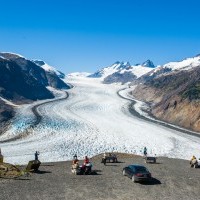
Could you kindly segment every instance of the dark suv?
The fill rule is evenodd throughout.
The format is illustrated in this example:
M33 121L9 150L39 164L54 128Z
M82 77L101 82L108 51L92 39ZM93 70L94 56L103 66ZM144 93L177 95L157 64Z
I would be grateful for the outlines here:
M151 174L146 167L142 166L143 165L139 165L133 164L135 165L130 165L124 168L123 171L123 175L126 176L127 176L132 179L133 182L148 181L152 180L151 179Z

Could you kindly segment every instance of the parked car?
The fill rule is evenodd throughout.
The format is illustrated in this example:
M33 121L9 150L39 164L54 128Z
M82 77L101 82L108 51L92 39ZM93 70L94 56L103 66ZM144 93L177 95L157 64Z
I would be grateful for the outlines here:
M132 179L133 182L148 181L152 180L151 179L151 174L147 168L141 165L132 164L134 165L130 165L124 168L122 172L124 176L127 176Z

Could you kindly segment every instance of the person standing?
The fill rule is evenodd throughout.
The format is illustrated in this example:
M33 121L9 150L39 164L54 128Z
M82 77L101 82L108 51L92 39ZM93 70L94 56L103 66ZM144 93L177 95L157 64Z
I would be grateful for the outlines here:
M3 155L1 153L1 147L0 149L0 163L3 163Z
M39 153L37 150L35 153L35 160L38 161L38 157Z
M144 147L144 151L143 152L144 156L147 156L147 149L148 148Z

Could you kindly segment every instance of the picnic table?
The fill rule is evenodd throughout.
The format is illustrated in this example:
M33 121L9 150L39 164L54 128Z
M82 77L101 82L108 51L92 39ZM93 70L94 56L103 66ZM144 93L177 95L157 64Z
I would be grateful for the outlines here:
M102 158L102 163L106 162L104 163L108 162L111 163L109 162L115 163L119 162L118 161L116 156L114 155L109 155L111 156L106 156Z
M145 156L144 159L145 159L145 163L156 163L156 157L150 156Z

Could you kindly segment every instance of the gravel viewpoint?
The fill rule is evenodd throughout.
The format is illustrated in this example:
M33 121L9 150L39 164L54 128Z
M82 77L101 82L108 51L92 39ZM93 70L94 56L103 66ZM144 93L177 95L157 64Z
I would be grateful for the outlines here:
M73 175L71 172L71 162L44 163L39 167L40 171L27 177L21 177L17 179L0 179L0 192L1 190L0 199L3 200L53 200L59 200L64 199L75 200L79 199L84 200L115 200L113 199L122 200L153 200L157 199L168 200L174 200L178 199L185 200L195 200L200 198L200 168L196 169L190 167L189 162L185 160L165 158L163 157L158 158L157 164L145 164L145 163L142 157L124 154L120 154L118 157L119 163L108 163L105 167L101 162L101 155L97 156L91 159L96 175ZM146 165L152 174L153 180L149 183L133 183L129 178L122 175L122 171L123 167L134 163Z

